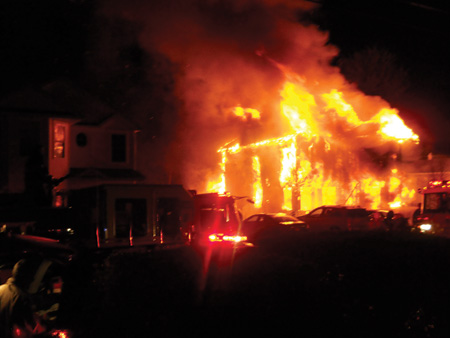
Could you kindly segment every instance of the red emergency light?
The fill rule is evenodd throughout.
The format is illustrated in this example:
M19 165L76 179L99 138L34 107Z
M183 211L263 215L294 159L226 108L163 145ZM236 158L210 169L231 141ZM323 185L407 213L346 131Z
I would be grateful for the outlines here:
M53 330L51 333L51 337L60 338L70 338L71 336L68 330Z
M247 236L233 235L218 234L214 233L209 235L208 238L210 242L232 242L237 243L242 242L247 240Z
M445 189L450 188L450 181L446 180L431 180L433 181L429 181L427 186L422 189L419 188L418 191L420 193L425 193L426 191L432 189L430 190L435 191L434 189L442 188Z

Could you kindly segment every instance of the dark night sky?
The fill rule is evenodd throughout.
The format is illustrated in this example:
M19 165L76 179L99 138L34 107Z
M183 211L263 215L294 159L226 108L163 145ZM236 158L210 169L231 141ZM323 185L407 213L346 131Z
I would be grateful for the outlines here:
M65 0L60 1L56 0L33 1L25 0L3 0L0 6L0 25L1 60L0 69L2 76L1 89L3 93L30 85L38 84L59 76L74 76L81 70L87 32L90 21L91 6L87 3Z
M447 131L450 127L447 121L448 108L450 45L449 47L450 17L445 0L420 0L415 2L399 0L370 0L366 1L348 0L316 0L322 7L315 13L321 29L330 31L330 43L339 47L342 56L349 55L356 51L372 46L385 48L397 56L400 65L408 70L411 80L411 87L408 96L398 103L410 114L427 124L430 132L436 135L439 145L438 150L447 151ZM0 96L8 92L33 84L39 84L60 76L65 76L76 80L83 69L83 61L88 48L87 41L91 38L90 33L95 5L95 1L71 0L45 0L41 1L19 0L4 0L0 6L1 49L0 70L2 78Z

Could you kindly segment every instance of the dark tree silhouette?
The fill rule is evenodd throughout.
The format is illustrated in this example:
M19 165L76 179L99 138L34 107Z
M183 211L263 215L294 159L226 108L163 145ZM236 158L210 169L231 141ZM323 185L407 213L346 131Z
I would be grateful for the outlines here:
M358 51L349 56L340 58L337 62L337 64L348 81L356 83L363 92L369 95L376 95L381 97L392 103L398 101L406 92L409 87L409 78L408 71L398 64L396 55L387 50L376 47L368 47L368 48Z

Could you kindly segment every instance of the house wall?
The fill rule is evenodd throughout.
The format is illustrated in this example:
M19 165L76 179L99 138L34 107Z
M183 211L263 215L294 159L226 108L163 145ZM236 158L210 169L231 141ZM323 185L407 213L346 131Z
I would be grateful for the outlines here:
M123 216L117 208L117 201L133 201L140 200L145 204L144 210L129 210L133 212L127 215L132 220L136 213L145 213L145 234L134 235L132 240L134 245L154 243L161 240L160 236L161 226L158 215L161 207L161 202L170 201L177 201L169 207L175 211L183 228L189 224L193 216L193 204L192 197L181 185L124 185L112 184L71 191L70 205L80 219L79 224L83 227L82 234L89 234L90 243L94 241L93 234L98 232L98 246L130 245L131 239L123 234L117 235L117 223L121 221L117 218Z
M133 168L133 141L132 132L118 129L105 129L93 126L75 125L72 128L70 139L70 147L72 150L70 160L70 167L77 168L89 168L93 167L102 168ZM113 134L120 134L126 136L126 160L123 162L112 162L112 143L111 139ZM81 141L84 133L86 142L85 146Z
M106 238L114 238L116 233L115 203L118 198L141 198L146 200L147 212L147 237L154 237L159 235L159 226L157 221L158 205L158 200L171 198L183 202L192 202L192 199L188 192L181 186L177 185L142 185L138 186L134 185L110 185L106 187L106 208L107 222L106 226L109 236Z

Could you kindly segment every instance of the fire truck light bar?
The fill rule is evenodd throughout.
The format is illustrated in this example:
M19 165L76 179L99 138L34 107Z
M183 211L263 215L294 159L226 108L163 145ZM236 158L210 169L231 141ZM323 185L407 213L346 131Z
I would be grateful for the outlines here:
M428 186L424 187L423 190L425 190L435 188L450 188L450 181L448 180L431 180L433 181L429 181Z

